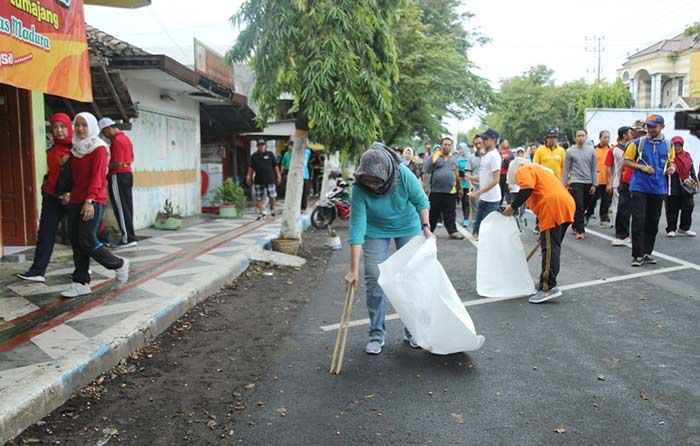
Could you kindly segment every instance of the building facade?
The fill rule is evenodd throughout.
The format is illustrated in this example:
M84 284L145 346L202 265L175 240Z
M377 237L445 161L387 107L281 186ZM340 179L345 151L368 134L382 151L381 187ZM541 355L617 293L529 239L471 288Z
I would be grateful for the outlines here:
M651 46L629 56L621 68L617 70L618 75L629 88L636 108L684 108L700 97L700 42L694 38L681 34L672 38L658 42Z

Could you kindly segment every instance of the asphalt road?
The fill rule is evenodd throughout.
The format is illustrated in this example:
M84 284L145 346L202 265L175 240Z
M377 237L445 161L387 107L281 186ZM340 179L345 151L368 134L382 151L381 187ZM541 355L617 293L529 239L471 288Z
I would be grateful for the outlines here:
M412 349L401 341L401 321L389 320L387 345L380 356L366 356L367 325L352 327L342 375L328 374L337 331L321 329L339 321L344 300L343 279L348 263L348 249L331 253L323 246L325 232L307 234L304 254L311 262L298 271L256 266L243 277L190 311L154 344L93 384L13 442L82 445L307 445L700 445L700 355L698 250L700 239L658 237L659 264L633 269L629 247L610 247L611 230L599 229L595 220L584 242L567 235L564 243L560 281L565 296L542 306L529 304L525 298L497 301L481 299L475 292L476 248L470 242L447 240L444 229L438 230L438 256L486 343L480 351L443 356ZM365 320L364 290L358 289L352 320ZM528 231L521 236L527 251L535 242L535 235ZM534 278L539 272L538 255L529 264ZM496 271L506 280L509 271ZM337 229L345 240L346 229Z
M389 321L387 345L380 356L366 356L367 326L352 328L343 373L333 377L328 372L336 331L323 331L319 327L339 321L343 303L342 278L348 263L348 250L334 254L308 306L303 310L275 364L270 367L265 385L259 386L255 398L266 401L265 407L255 407L246 414L250 422L241 426L236 436L240 444L273 445L550 445L700 445L700 350L699 307L698 238L657 238L657 250L678 260L659 259L658 265L632 269L630 248L610 246L610 241L591 233L581 242L568 235L564 243L560 284L568 288L557 302L532 306L524 298L481 304L474 290L476 250L470 243L446 240L445 230L438 230L439 257L463 300L475 300L468 308L478 332L487 338L481 351L442 357L411 349L401 341L401 321ZM367 318L363 289L358 291L352 320ZM522 236L526 249L533 245L536 237L530 231ZM590 229L606 237L613 231L599 229L594 219ZM539 260L536 256L530 266L534 277L539 271ZM646 276L626 278L630 273L657 272Z

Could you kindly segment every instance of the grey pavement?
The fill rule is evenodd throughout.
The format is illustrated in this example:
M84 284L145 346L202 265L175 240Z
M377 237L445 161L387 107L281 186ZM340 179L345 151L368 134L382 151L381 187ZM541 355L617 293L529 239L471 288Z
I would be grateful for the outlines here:
M560 300L540 305L529 304L525 298L496 301L478 297L475 292L475 247L468 242L448 241L444 229L438 229L438 255L475 322L477 332L487 337L483 350L441 357L410 348L401 341L401 321L389 320L387 345L380 356L366 356L367 325L352 327L342 375L333 376L328 373L336 331L328 328L340 319L344 297L342 281L349 260L348 249L334 254L324 278L286 343L280 347L280 356L252 397L266 402L265 406L248 409L250 424L242 423L236 435L240 444L269 445L670 445L700 445L700 356L698 251L700 240L693 238L668 239L661 232L657 240L658 265L632 268L630 248L609 246L612 230L602 230L593 219L585 241L577 241L568 233L564 243L560 282L565 291ZM367 317L363 290L358 289L352 320L359 321ZM535 235L527 231L522 237L526 250L535 243ZM533 277L539 273L539 255L529 263ZM505 279L509 271L498 271Z
M0 443L4 443L66 401L70 395L116 364L123 358L163 331L189 309L243 272L248 266L251 258L270 258L258 251L279 235L280 218L257 222L252 210L239 219L205 219L178 231L147 231L148 238L135 247L115 250L116 254L131 259L131 272L129 282L121 288L114 287L114 273L94 264L92 280L93 294L68 300L60 298L59 293L70 285L72 266L64 250L58 249L48 271L46 284L25 283L13 275L27 270L28 263L3 263L0 281ZM305 228L309 226L308 215L304 215L301 222ZM295 263L294 259L284 258L285 263Z

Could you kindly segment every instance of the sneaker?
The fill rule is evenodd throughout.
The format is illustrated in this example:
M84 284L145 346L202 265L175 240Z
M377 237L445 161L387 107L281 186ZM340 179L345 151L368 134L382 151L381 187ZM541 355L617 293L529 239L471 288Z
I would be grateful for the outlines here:
M376 340L371 340L367 345L365 350L367 354L373 355L377 355L380 354L385 343L382 339L382 341Z
M107 246L114 249L131 247L139 245L137 241L125 242L120 241L115 244L108 244Z
M602 228L607 229L611 228L612 226L611 222L607 221L602 221L599 226Z
M643 262L646 264L656 264L657 262L657 260L649 255L647 254L646 253L643 257Z
M27 272L28 273L21 274L17 274L17 277L24 280L28 281L41 283L45 283L45 278L44 276Z
M667 237L671 237L672 238L677 236L675 235L677 235L675 231L669 231L671 232L667 232L666 235Z
M634 257L632 262L631 265L631 266L636 267L640 267L643 265L644 261L645 260L641 257Z
M539 291L528 299L529 302L535 304L543 303L553 299L561 296L562 294L558 287L556 287L546 292L542 290Z
M270 211L270 215L273 217L276 217L277 214L275 209L273 209Z
M456 240L464 240L464 235L459 232L454 232L449 235L449 239Z
M691 230L678 230L678 234L684 236L690 237L694 237L697 235L696 232L695 232Z
M621 239L617 238L612 241L612 246L625 246L626 244L626 239Z
M442 222L438 222L437 225L437 227L443 227L443 223Z
M577 239L575 240L584 240L585 236L584 237L584 233L577 233L575 238Z
M407 342L410 347L414 349L419 349L421 348L415 341L412 336L408 336L410 335L404 329L403 339L406 343Z
M74 282L68 290L61 292L61 296L65 298L74 298L80 296L87 295L91 294L91 289L89 284L82 284Z
M622 241L626 244L631 244L632 242L631 238L629 237L627 237Z
M130 260L126 258L123 258L124 263L119 269L115 270L116 276L116 280L119 285L125 284L128 280L129 274Z
M266 214L264 213L259 213L257 219L255 220L259 221L264 220L266 218Z
M464 228L468 228L469 226L469 221L468 219L464 219L462 225Z

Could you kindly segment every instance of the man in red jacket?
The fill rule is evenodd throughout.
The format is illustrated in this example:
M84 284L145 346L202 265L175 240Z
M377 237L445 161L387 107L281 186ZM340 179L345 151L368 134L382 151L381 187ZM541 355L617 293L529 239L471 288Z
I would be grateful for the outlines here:
M129 247L137 244L133 223L133 201L132 197L133 179L133 172L132 165L134 160L133 145L128 136L119 130L113 120L109 118L104 118L99 121L99 126L104 136L110 140L110 159L108 167L108 188L110 199L122 236L116 247Z

